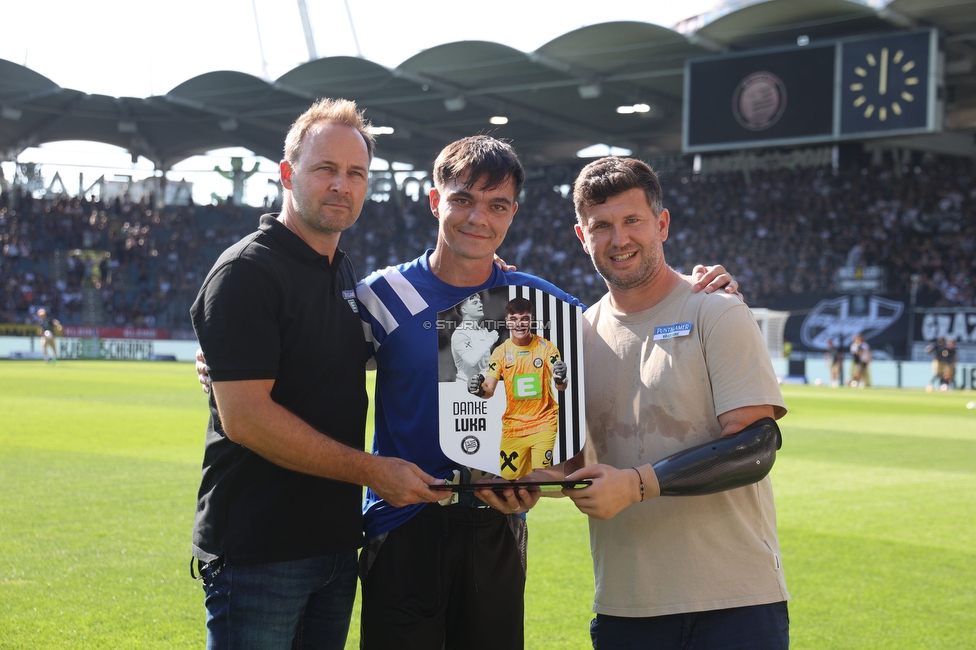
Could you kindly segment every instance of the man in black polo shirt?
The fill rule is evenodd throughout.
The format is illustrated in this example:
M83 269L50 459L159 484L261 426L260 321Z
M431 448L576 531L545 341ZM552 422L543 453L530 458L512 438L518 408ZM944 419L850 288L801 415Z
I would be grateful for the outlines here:
M209 365L212 382L209 422L193 537L193 553L203 580L208 614L208 647L290 648L297 638L307 647L343 648L357 588L357 549L362 546L362 485L367 485L397 506L438 499L427 485L438 482L410 462L363 452L367 397L364 386L367 350L353 291L358 277L350 260L337 247L340 233L357 220L365 199L373 140L354 102L322 99L297 119L287 136L280 171L284 192L282 213L262 216L259 230L224 251L208 275L191 310L194 328Z

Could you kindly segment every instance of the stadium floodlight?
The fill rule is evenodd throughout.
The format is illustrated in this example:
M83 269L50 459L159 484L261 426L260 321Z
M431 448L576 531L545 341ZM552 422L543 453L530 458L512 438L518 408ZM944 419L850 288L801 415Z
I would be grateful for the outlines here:
M370 134L377 135L390 135L394 133L395 129L389 126L370 126L368 130Z
M506 116L492 116L489 120L490 123L494 125L502 125L507 124L509 120Z
M607 156L629 156L633 154L632 150L625 148L613 146L602 143L598 143L580 150L575 155L580 158L597 158Z
M454 112L463 110L466 106L466 99L462 96L458 96L445 99L443 103L447 111Z
M0 109L0 115L5 119L16 121L22 117L23 111L17 108L8 106L2 106Z
M622 105L617 107L616 112L620 114L649 113L651 110L651 105L644 103L638 103L631 105Z
M590 83L578 86L578 90L579 96L583 99L592 99L599 98L602 93L602 87L600 83Z

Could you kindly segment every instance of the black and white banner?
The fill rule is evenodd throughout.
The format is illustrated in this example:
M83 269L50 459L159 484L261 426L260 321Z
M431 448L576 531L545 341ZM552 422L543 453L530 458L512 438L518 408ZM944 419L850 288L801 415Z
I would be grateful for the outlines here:
M927 360L932 357L924 348L940 339L953 340L956 346L958 363L976 363L976 308L946 308L921 308L916 311L914 320L913 347L911 354L913 360Z
M790 340L796 353L821 353L826 350L828 340L846 350L855 334L862 334L870 345L875 359L893 358L926 361L932 357L923 349L939 339L951 339L955 341L959 363L976 363L976 308L949 307L929 308L916 308L913 313L907 296L887 295L814 295L805 294L778 300L770 309L791 312L783 334ZM910 350L907 345L910 339L912 343Z
M820 300L805 314L799 317L791 317L787 324L785 336L802 345L799 349L826 350L828 341L833 342L836 346L846 348L856 334L862 334L874 350L893 356L904 350L906 339L906 306L903 301L875 295L845 295Z

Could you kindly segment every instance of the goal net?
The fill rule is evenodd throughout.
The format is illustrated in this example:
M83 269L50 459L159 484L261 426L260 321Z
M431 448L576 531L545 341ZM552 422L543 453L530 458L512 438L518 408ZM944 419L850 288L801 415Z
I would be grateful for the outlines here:
M762 308L758 309L751 309L762 334L769 354L771 358L783 358L784 332L787 320L790 314L786 311L777 311Z

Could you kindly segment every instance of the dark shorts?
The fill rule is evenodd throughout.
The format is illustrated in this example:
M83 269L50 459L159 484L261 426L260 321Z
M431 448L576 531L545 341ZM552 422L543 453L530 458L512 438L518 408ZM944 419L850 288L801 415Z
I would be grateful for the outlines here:
M771 604L683 614L641 618L627 618L598 614L591 624L591 636L594 650L786 650L789 646L789 615L786 601Z
M431 504L407 522L391 531L383 538L369 540L360 557L360 575L362 586L361 647L366 650L448 650L463 648L473 650L519 650L523 648L526 529L525 520L489 509Z

